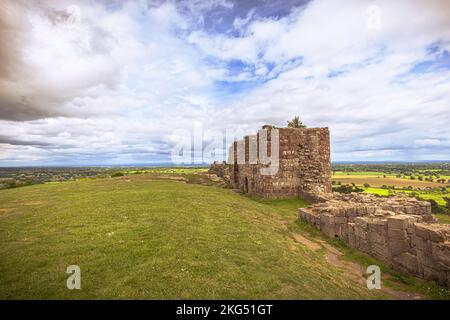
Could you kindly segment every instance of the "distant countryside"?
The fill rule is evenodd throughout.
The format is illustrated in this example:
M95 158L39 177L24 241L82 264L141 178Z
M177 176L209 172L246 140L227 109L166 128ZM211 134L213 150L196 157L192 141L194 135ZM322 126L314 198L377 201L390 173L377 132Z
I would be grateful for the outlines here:
M450 224L450 163L418 163L414 164L333 164L333 190L339 192L347 193L352 192L362 192L369 193L381 196L392 196L398 194L406 194L413 197L431 202L433 211L441 222Z
M402 194L431 202L433 211L441 222L450 224L450 163L382 163L378 164L332 164L333 176L333 191L344 193L357 192L369 193L381 196L390 196ZM173 176L179 176L188 181L197 181L199 177L196 173L208 171L206 166L204 167L65 167L53 168L49 167L37 168L0 168L0 190L44 183L56 183L69 180L98 179L140 174L149 174L155 177L177 179Z

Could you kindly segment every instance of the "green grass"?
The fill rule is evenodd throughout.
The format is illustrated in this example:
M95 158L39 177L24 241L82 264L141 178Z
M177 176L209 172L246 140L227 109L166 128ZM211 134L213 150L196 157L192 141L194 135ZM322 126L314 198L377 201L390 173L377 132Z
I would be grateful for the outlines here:
M440 223L449 224L450 224L450 215L444 214L435 214L435 215Z
M427 200L431 199L436 201L439 205L444 206L446 203L444 199L442 198L446 197L450 197L450 194L446 194L429 192L420 192L417 194L421 197L420 198Z
M384 196L388 196L389 194L389 193L388 189L377 188L373 188L372 187L368 188L363 188L365 193L375 194L377 195Z
M159 299L232 298L255 299L259 298L290 299L304 298L311 299L363 299L386 298L383 293L369 290L363 286L348 279L343 271L327 263L322 252L314 252L294 241L281 219L293 225L297 219L295 210L299 203L292 200L269 203L248 198L226 189L166 181L131 180L127 177L106 179L49 184L0 191L0 299L79 299L83 298L128 299ZM82 289L70 291L66 287L66 267L73 264L80 266L82 275Z
M147 173L151 173L170 174L174 174L178 175L183 174L193 174L203 172L207 172L209 168L203 167L174 167L172 168L149 168L138 170L131 170L127 171L128 174Z
M374 264L374 260L349 248L343 243L325 238L319 231L297 220L297 208L307 205L305 201L298 199L270 200L240 195L228 189L171 181L154 181L150 174L107 179L88 180L31 186L26 188L4 190L0 192L0 299L259 299L372 299L391 298L383 292L368 290L364 285L347 276L347 271L336 267L326 260L323 250L313 251L294 240L291 233L310 235L312 239L324 239L344 252L344 258L364 264ZM383 265L383 271L390 275L389 286L421 293L432 298L449 298L448 292L437 286L408 276L399 276ZM82 290L71 290L66 289L66 267L73 264L80 265L82 276Z
M336 176L345 175L352 175L350 176L356 175L367 176L380 176L382 177L383 175L390 176L396 176L392 174L388 174L381 172L363 171L354 171L356 172L350 171L347 172L343 171L333 171L333 176L336 175Z

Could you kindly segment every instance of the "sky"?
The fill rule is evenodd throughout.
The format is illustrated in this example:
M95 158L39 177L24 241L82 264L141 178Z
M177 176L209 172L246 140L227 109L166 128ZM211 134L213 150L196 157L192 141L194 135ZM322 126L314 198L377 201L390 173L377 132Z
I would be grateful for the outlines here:
M181 147L199 138L205 152L196 155L194 161L205 162L223 157L231 139L254 133L264 124L283 126L297 114L308 127L330 127L332 161L408 161L450 160L450 2L445 0L403 0L389 1L345 0L260 0L242 1L222 0L164 1L0 0L0 166L67 165L114 165L170 162Z

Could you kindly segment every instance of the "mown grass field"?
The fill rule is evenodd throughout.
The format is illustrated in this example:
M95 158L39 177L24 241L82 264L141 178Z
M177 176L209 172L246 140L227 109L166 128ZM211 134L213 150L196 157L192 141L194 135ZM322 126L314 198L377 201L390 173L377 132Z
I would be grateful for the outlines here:
M359 282L347 276L348 271L328 262L322 249L314 251L294 239L292 232L305 233L308 228L297 221L296 208L306 204L298 199L271 201L249 198L226 189L174 181L155 181L151 175L140 174L110 179L87 180L39 185L0 191L0 299L214 299L218 298L247 299L369 299L392 298L386 291L369 290ZM450 298L448 291L434 285L407 277L400 277L396 284L403 290L418 292L426 297ZM81 290L67 290L66 285L66 267L73 264L81 266Z

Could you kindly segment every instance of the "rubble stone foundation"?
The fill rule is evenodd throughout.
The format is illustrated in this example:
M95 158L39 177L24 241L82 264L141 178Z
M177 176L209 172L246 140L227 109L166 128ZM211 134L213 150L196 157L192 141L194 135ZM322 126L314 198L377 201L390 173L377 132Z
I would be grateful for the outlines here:
M340 194L332 194L326 202L314 204L306 208L299 209L299 217L303 220L317 228L330 237L342 239L350 246L366 253L380 260L399 271L409 273L427 280L433 280L442 285L450 287L450 226L436 223L431 213L430 203L405 196L382 198L367 194L357 194L353 193L348 195Z

